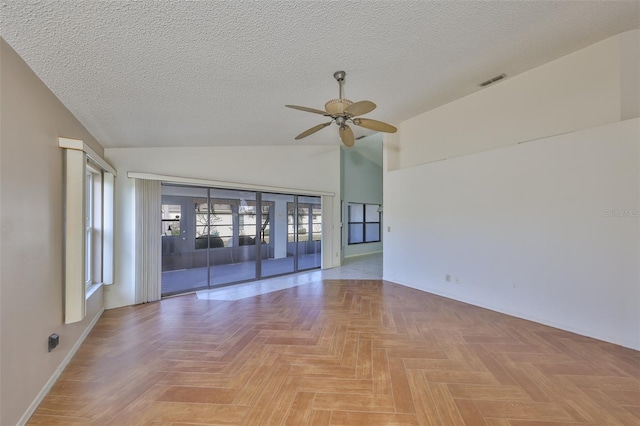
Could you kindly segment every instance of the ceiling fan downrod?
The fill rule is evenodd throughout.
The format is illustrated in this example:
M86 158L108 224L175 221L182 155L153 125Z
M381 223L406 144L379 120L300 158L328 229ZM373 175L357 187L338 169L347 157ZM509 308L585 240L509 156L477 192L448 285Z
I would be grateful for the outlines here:
M346 72L344 71L338 71L334 73L334 78L338 81L339 87L339 99L343 99L343 85L346 74Z

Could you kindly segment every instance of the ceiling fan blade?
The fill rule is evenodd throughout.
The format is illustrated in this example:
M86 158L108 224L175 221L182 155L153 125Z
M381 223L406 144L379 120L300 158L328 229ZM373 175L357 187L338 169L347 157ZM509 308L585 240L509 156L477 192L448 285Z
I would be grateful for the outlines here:
M355 125L366 128L372 130L388 133L395 133L397 130L397 128L389 124L379 121L371 119L363 118L356 118L352 120Z
M376 108L376 104L370 101L361 101L353 103L347 109L346 107L345 113L349 114L352 116L358 116L366 114L372 111Z
M349 126L345 124L343 124L339 129L339 131L340 137L345 146L349 147L353 146L355 141L353 132Z
M309 129L295 137L295 140L298 140L308 136L324 128L332 123L332 121L329 122L320 124L313 127Z
M328 115L329 114L325 111L320 110L312 108L294 105L285 105L285 107L313 113L324 115Z

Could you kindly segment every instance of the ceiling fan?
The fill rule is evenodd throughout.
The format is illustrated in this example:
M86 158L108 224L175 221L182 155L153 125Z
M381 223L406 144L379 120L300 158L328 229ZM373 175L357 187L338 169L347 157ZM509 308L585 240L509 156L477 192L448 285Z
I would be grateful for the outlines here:
M376 106L373 102L365 100L354 103L350 100L343 98L343 85L346 74L346 71L338 71L334 73L334 77L337 81L339 86L339 98L328 101L325 105L325 111L317 109L294 105L284 105L287 107L303 111L319 114L331 118L331 121L317 125L307 130L295 137L298 140L308 136L328 126L334 122L339 126L339 134L342 141L347 147L353 146L355 141L353 132L347 123L351 123L357 126L380 132L391 133L395 133L398 128L383 122L366 118L358 117L374 110Z

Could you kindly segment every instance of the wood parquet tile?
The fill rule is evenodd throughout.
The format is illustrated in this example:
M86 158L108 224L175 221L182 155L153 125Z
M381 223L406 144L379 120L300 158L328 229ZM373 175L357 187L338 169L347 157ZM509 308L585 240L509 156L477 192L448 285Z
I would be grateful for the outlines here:
M640 425L640 353L627 349L379 280L326 280L320 285L300 286L236 301L199 300L192 294L155 303L106 311L28 423L32 425L478 425L495 426Z

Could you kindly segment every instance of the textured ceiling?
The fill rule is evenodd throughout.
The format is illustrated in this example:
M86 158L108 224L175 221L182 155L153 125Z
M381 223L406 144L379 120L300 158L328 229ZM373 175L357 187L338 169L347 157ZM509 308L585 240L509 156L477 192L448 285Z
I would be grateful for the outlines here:
M510 77L615 34L640 27L640 1L569 1L485 2L376 1L252 2L218 1L187 2L177 1L0 1L0 33L104 147L314 144L340 143L335 125L296 143L292 138L302 131L323 121L325 117L284 108L285 103L321 108L327 100L337 97L338 91L333 72L346 70L345 97L355 101L365 99L377 102L378 108L366 116L394 124L481 89L477 84L503 72ZM366 133L356 130L356 137Z

